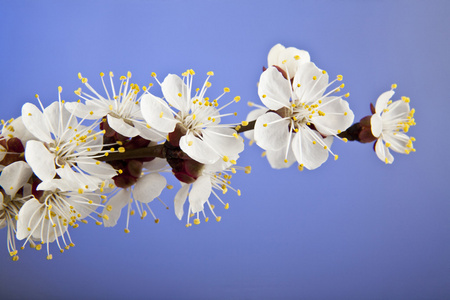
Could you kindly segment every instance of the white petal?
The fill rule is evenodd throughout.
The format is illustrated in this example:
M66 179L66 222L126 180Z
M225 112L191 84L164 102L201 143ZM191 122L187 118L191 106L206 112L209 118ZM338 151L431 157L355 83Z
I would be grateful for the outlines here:
M143 116L145 120L151 127L156 129L162 132L168 133L173 132L177 123L170 108L165 101L148 93L143 95L141 101L141 111Z
M410 112L410 108L409 103L406 102L402 100L397 100L391 104L387 107L388 111L384 112L382 116L384 122L389 121L398 120L398 121L407 119L408 116Z
M145 125L139 122L133 122L134 127L138 129L139 131L139 135L143 138L151 141L158 142L166 139L166 137L164 137L168 134L164 132L164 133L157 130L153 128L149 128Z
M235 156L244 150L244 143L242 138L238 136L238 139L232 135L237 132L233 128L217 127L210 127L202 131L202 140L206 143L218 153L222 156Z
M340 97L327 97L322 99L322 103L317 109L326 114L322 116L315 114L311 120L311 121L315 126L318 131L324 135L336 135L340 129L340 131L344 131L353 124L354 117L354 113L350 108L348 102L344 100Z
M89 174L95 176L99 177L101 179L108 179L113 177L117 175L117 171L110 165L106 163L97 161L97 160L90 158L88 158L84 157L86 158L81 158L76 160L77 165L84 171Z
M220 157L220 155L214 151L211 147L202 140L194 135L191 131L190 133L182 137L181 138L179 143L181 149L193 159L201 163L206 164L211 164L216 162Z
M70 126L74 128L78 125L75 115L74 116L65 109L62 103L56 101L51 104L47 107L45 109L43 113L44 117L48 124L50 129L56 136L61 137L62 133Z
M156 158L151 161L143 163L143 168L149 171L154 172L158 172L166 168L168 164L166 159L160 158Z
M278 65L279 58L278 60L278 58L280 54L285 48L284 46L280 44L277 44L271 48L268 55L268 67L270 67L274 65Z
M377 114L372 115L371 120L370 118L371 127L371 131L373 136L377 138L381 135L383 127L383 124L382 119L379 114L375 113Z
M257 119L255 124L254 135L256 143L262 148L266 150L278 150L286 146L289 138L289 128L290 120L283 120L279 115L275 113L270 112L261 116ZM265 126L263 125L268 124Z
M50 133L50 129L46 121L42 112L34 105L30 103L25 103L22 108L22 120L24 124L28 131L38 139L45 142L49 143L53 142L53 138L52 138Z
M145 175L139 178L134 188L133 193L134 199L143 203L148 203L152 201L159 196L165 187L167 182L164 176L157 173L150 173L152 174Z
M130 195L129 191L125 189L121 189L118 193L111 198L109 200L106 204L103 210L102 214L107 215L107 219L104 218L103 221L105 227L112 227L116 225L121 213L122 208L129 203L130 199Z
M65 186L69 185L73 187L70 190L78 191L80 189L87 191L95 191L101 184L103 180L96 176L92 176L87 174L75 172L75 171L67 165L65 168L58 168L56 171L62 180L66 181Z
M392 164L394 160L394 158L391 154L388 147L387 148L380 137L376 142L375 147L375 151L378 158L382 161L389 164Z
M403 133L399 132L393 132L395 133L389 132L391 133L383 133L383 139L385 142L390 144L389 148L396 152L404 154L405 150L409 150L407 146L410 141L410 140L409 136Z
M65 107L68 111L78 117L90 120L100 119L106 115L111 112L108 104L103 101L95 100L93 101L87 100L85 105L81 103L75 102L66 102ZM115 103L113 101L109 101L111 106Z
M169 104L181 111L188 112L189 108L188 101L191 98L188 94L187 86L179 76L172 74L168 74L164 80L161 84L162 93Z
M55 158L54 154L50 153L47 149L42 142L32 140L27 142L25 150L25 158L27 162L32 169L36 176L43 181L49 180L53 179L56 174L55 165Z
M202 211L204 203L207 201L211 193L212 186L211 185L211 180L209 176L205 175L200 177L192 184L192 188L189 194L189 200L191 211L192 213L196 213Z
M325 75L313 62L299 64L293 83L294 90L298 98L302 102L306 103L306 104L314 102L321 97L324 93L328 85L329 78L328 73L325 72Z
M32 170L28 164L22 161L17 161L5 167L2 171L0 178L0 184L3 188L6 194L10 195L13 198L19 189L22 188L25 183L27 183L33 173Z
M17 227L17 231L16 236L18 240L21 240L28 237L32 232L32 231L37 224L41 216L39 212L44 204L41 204L37 199L33 198L26 202L21 208L18 215ZM30 228L30 230L27 229ZM37 230L40 231L40 229Z
M287 150L287 158L286 155L286 147L282 148L283 149L273 151L269 150L267 150L266 155L271 167L275 169L278 169L289 168L296 160L295 156L292 150L292 149L291 145L288 152ZM286 164L285 159L287 159L287 163Z
M174 201L174 207L175 213L178 219L181 220L183 216L184 212L183 207L188 195L190 184L184 184L180 189L175 196Z
M306 169L312 170L317 168L327 160L328 156L328 150L324 148L324 144L329 148L333 140L332 135L324 139L322 137L319 133L306 127L306 128L301 127L298 133L294 137L292 141L292 149L297 160L298 164L303 164ZM317 142L314 145L313 141Z
M381 114L383 111L387 106L388 101L390 100L395 93L393 90L392 90L385 92L378 97L375 108L376 113Z
M282 74L274 67L270 67L261 74L260 80L258 88L258 94L261 100L268 109L277 110L283 107L288 107L290 104L291 92L291 88L290 81L284 78Z
M107 116L107 120L110 127L120 134L127 137L133 137L139 134L139 130L125 122L123 119L116 118L108 114Z
M290 78L293 78L295 75L297 70L301 63L305 63L310 62L310 56L308 52L303 50L298 49L293 47L289 47L282 51L278 57L278 66L282 67L287 73ZM296 57L299 57L297 61Z

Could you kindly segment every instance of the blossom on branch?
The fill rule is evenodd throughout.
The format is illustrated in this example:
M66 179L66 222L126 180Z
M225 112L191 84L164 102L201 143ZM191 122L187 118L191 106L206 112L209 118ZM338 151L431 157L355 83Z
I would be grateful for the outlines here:
M375 151L379 159L383 161L387 164L393 164L394 158L389 149L399 153L410 154L408 153L416 151L413 145L414 137L410 137L406 134L409 130L410 127L416 125L414 118L415 110L409 107L410 98L402 96L401 99L393 102L391 99L394 94L394 88L397 86L394 84L391 90L383 93L378 98L375 106L375 110L370 120L371 124L371 129L373 136L378 139L375 144Z

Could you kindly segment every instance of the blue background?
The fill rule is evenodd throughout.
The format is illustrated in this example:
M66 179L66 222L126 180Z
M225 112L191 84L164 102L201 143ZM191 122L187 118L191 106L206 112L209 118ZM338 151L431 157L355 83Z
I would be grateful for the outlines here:
M57 99L57 87L62 84L64 100L76 100L73 90L81 86L76 74L81 71L93 86L100 88L98 73L112 71L118 76L132 70L133 81L141 85L153 82L150 73L155 71L161 80L169 73L179 74L189 68L196 70L195 84L201 84L207 71L215 71L209 96L218 95L224 86L231 87L231 96L240 95L243 100L232 108L242 120L250 110L245 103L258 100L256 84L270 48L277 43L308 50L314 62L333 76L344 74L345 90L352 94L348 99L357 119L369 114L369 104L394 83L398 83L397 96L410 96L418 125L409 131L416 139L417 152L410 155L395 155L394 165L387 165L378 160L370 145L335 142L332 149L341 157L337 161L329 160L318 170L300 172L294 167L287 170L272 170L255 145L247 148L238 163L254 167L251 175L237 174L231 184L244 192L242 198L228 193L223 199L230 204L230 210L217 209L223 220L189 228L158 203L151 204L161 222L155 225L149 217L143 221L136 216L131 219L130 234L123 233L125 218L114 228L102 228L91 223L70 231L76 246L62 255L52 246L54 259L47 262L45 251L26 250L19 252L20 260L13 263L6 250L6 229L0 234L5 246L0 248L0 296L4 299L20 298L75 299L87 298L214 299L450 299L450 227L449 166L448 85L450 74L449 1L105 1L4 1L0 1L0 118L18 117L23 102L35 102L34 94L38 93L46 105ZM164 193L163 198L171 208L175 189ZM160 95L159 87L152 91Z

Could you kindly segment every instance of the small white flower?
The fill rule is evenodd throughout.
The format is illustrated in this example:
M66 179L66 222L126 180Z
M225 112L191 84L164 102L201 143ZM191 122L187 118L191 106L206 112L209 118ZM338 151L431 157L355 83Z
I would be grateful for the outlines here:
M142 117L139 104L141 96L138 96L140 89L137 84L130 83L131 72L127 72L127 76L120 76L120 87L118 91L114 88L113 77L115 76L110 72L110 77L111 91L108 90L103 79L105 73L100 73L106 97L99 94L88 82L87 78L82 77L80 73L78 75L80 79L93 94L93 95L82 92L81 88L75 91L76 95L85 100L85 104L79 103L66 103L66 108L75 115L81 118L96 120L100 119L106 116L107 121L110 127L120 134L127 137L133 137L139 135L146 139L154 141L162 141L165 137L161 133L147 126ZM144 91L148 88L143 87Z
M285 168L291 166L294 156L301 169L306 168L311 170L316 168L326 161L329 152L337 158L331 151L330 147L334 136L348 128L353 123L354 115L350 109L348 103L339 96L332 95L344 87L343 83L339 87L326 92L327 88L335 82L342 80L341 76L329 83L327 72L319 69L311 62L299 64L292 83L288 80L275 67L271 67L261 74L258 93L262 102L270 111L262 115L256 120L254 137L258 145L267 151L269 161L274 168Z
M129 234L129 220L130 216L135 214L135 212L132 208L132 203L135 202L138 213L143 220L147 215L147 209L154 218L156 223L160 222L155 216L149 205L154 199L159 197L163 190L166 186L167 182L164 176L160 175L159 172L167 171L167 162L163 159L156 158L153 160L144 164L144 171L142 176L138 178L136 184L128 188L120 188L115 190L103 209L102 216L104 219L104 227L112 227L116 225L123 208L128 205L127 212L127 218L125 232Z
M208 71L208 76L201 89L197 88L194 96L192 96L192 85L194 70L189 70L183 74L183 79L170 73L161 84L162 92L169 105L162 99L147 93L142 97L141 106L143 116L150 126L163 132L172 133L178 125L182 136L179 141L180 148L193 159L204 164L213 164L221 158L226 162L230 157L235 156L244 149L243 140L229 124L220 124L221 118L227 116L236 115L236 113L221 114L222 109L234 102L239 102L240 96L235 97L234 100L218 109L218 100L230 90L226 87L223 93L213 101L204 95L211 84L208 79L214 74Z
M95 123L88 127L84 126L77 122L76 117L65 109L61 100L53 103L41 112L36 106L30 103L26 103L22 108L22 119L25 126L37 139L28 141L25 150L25 158L28 163L37 177L43 181L48 181L53 179L60 168L66 168L66 171L61 174L63 176L70 176L78 182L80 188L92 191L98 188L102 181L110 178L116 175L116 171L110 165L95 160L95 158L103 156L103 142L99 132L94 131Z
M371 129L373 136L377 138L375 149L378 158L388 164L393 164L394 158L388 149L391 149L396 152L409 154L411 151L415 152L413 145L414 137L410 137L404 133L407 133L410 127L416 125L414 118L415 109L410 109L409 103L410 99L407 97L401 97L401 99L393 102L391 99L394 94L394 88L396 87L395 83L392 90L385 92L378 97L375 108L375 113L371 118Z
M69 248L74 246L68 231L69 226L76 228L79 226L77 222L88 223L84 219L89 217L95 220L98 226L102 223L90 215L100 206L101 195L89 192L84 192L62 191L57 188L45 191L39 199L33 198L27 201L21 208L18 215L17 228L17 240L25 240L22 248L29 242L34 245L33 241L43 244L47 244L47 259L52 259L49 248L49 244L56 241L58 247L61 253ZM42 245L38 244L36 248L40 249ZM65 186L58 184L54 184L54 186Z
M277 44L270 49L268 56L268 67L277 66L289 74L291 79L293 78L297 70L299 62L303 63L310 62L310 56L308 52L303 50L300 50L296 48L292 47L285 48L282 44Z

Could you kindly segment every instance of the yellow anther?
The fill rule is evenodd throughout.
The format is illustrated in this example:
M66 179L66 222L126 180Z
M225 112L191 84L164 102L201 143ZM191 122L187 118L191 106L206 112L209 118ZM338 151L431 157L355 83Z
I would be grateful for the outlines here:
M60 86L58 86L58 92L61 93L62 91L62 87Z
M95 224L98 225L102 225L102 222L98 221L97 220Z
M199 225L200 223L200 219L196 218L195 220L194 218L194 223L195 225Z
M237 191L237 195L240 196L241 196L241 190L239 188Z
M223 207L226 209L229 209L229 203L225 203L227 204Z
M312 79L315 80L318 78L315 76L313 76Z
M295 55L294 58L295 60L299 60L300 58L300 56L299 55Z
M130 71L127 72L127 76L129 79L132 75Z
M395 83L391 85L391 89L396 89L397 87L397 83L396 85Z
M120 79L121 80L125 80L126 78L126 76L122 76L124 75L120 76L119 80Z
M88 82L88 79L87 78L82 78L81 80L83 84L84 82L84 84Z
M340 87L341 89L345 87L345 84L344 83L340 85Z
M234 134L233 132L233 136L237 139L239 139L239 135L235 132Z
M312 142L315 146L316 142L316 141L312 141Z
M305 165L302 164L298 165L298 169L299 171L303 171L304 170L304 166Z
M205 84L207 88L211 87L212 84L210 82L206 82Z
M267 127L268 125L266 122L264 125L263 123L263 127Z
M325 74L328 73L324 70L322 70L322 74Z
M124 231L126 233L130 233L130 230L127 228L125 228Z
M53 256L52 258L52 254L50 254L45 258L48 260L52 260Z
M342 75L338 75L337 78L338 81L342 81L343 80L343 76Z
M83 189L79 188L78 191L79 194L83 194L84 193Z
M193 145L193 141L188 141L188 146L192 146Z
M234 100L236 103L240 101L241 99L241 97L240 96L236 96L234 99Z
M225 87L224 90L224 92L228 93L229 91L230 93L230 89L227 87Z
M109 220L109 216L105 214L102 216L104 218L102 219Z
M83 77L81 73L80 72L77 74L79 79L81 80Z
M19 256L15 255L17 256L13 256L12 259L14 261L18 261L19 260Z
M236 164L236 160L230 160L230 163L235 164Z
M389 163L388 158L385 158L385 163L388 164Z
M39 244L35 246L35 249L38 251L42 249L42 244Z
M282 64L285 64L287 61L288 60L284 60L283 59Z
M219 216L217 216L216 219L217 222L220 222L221 221L221 217Z
M265 157L267 153L265 150L263 153L262 151L261 157Z
M213 76L214 74L214 72L210 71L208 72L207 73L208 76Z
M120 153L123 153L127 150L123 147L119 147L118 150Z
M151 75L151 77L156 77L156 73L154 72L152 72Z
M341 139L345 142L348 142L348 139L346 138Z
M223 156L223 161L228 162L229 160L228 156Z

